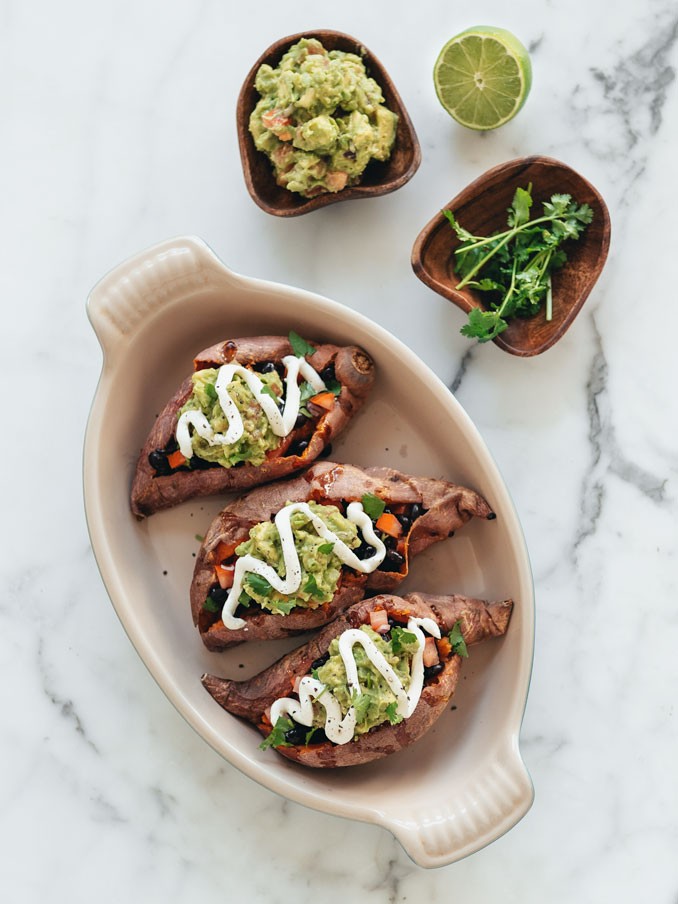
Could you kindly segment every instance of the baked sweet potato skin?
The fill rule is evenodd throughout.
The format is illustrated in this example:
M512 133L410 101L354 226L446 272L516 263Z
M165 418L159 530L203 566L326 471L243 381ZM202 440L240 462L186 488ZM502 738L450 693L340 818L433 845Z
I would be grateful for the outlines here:
M324 461L315 463L305 473L290 480L255 489L227 506L212 523L198 552L190 594L193 619L206 646L211 650L220 650L244 641L274 639L294 635L323 626L370 591L391 592L407 577L410 558L456 531L472 517L492 518L493 514L486 500L473 490L442 480L409 476L389 468L378 467L364 469L350 465ZM376 571L369 575L359 575L344 568L339 587L332 601L317 609L297 609L286 615L279 615L252 608L242 615L247 626L238 630L230 630L204 613L203 606L209 590L215 579L216 550L220 543L232 544L247 539L251 527L274 516L286 503L324 500L329 502L358 501L367 493L378 496L388 504L419 503L427 510L414 521L406 542L406 561L401 571Z
M191 498L235 490L243 490L285 477L304 469L320 455L330 441L342 431L364 402L374 382L374 365L370 357L359 347L321 344L307 360L319 372L333 362L336 378L343 387L333 408L321 416L305 450L299 455L273 457L258 466L245 463L233 468L214 467L201 470L177 471L169 475L157 476L147 457L153 450L165 448L173 437L180 409L191 395L192 385L190 377L186 378L159 415L139 455L131 491L131 510L140 519ZM195 371L232 362L247 366L266 361L278 362L294 353L287 337L263 336L226 340L200 352L194 360Z
M295 677L307 674L313 662L326 652L332 640L346 630L369 622L369 612L383 607L387 612L432 618L437 621L443 635L449 632L458 620L461 624L461 631L467 646L489 638L503 635L507 630L513 606L511 600L490 603L457 595L432 595L413 593L402 598L390 595L381 595L357 603L305 644L283 657L267 669L248 680L239 682L208 675L202 677L203 686L224 709L252 723L266 736L270 729L264 725L263 716L276 699L290 695ZM412 744L430 728L447 706L456 688L461 666L461 658L454 654L445 664L442 672L424 686L418 705L411 716L394 726L386 722L342 746L326 743L276 748L278 753L305 766L320 768L351 766L366 763L397 752Z

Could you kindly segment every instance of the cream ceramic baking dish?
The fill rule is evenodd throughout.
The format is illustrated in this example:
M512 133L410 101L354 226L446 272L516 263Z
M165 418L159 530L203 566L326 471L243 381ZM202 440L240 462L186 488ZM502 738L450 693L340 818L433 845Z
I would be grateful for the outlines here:
M409 349L382 328L356 312L316 294L241 276L228 269L200 239L189 237L166 241L121 264L101 280L88 298L88 314L103 349L103 366L86 433L84 456L85 507L93 549L112 603L133 645L166 695L197 732L230 763L275 793L327 813L382 825L394 834L414 861L427 868L447 864L479 850L511 828L530 808L534 790L518 749L519 730L528 692L533 652L534 604L530 566L521 528L508 491L479 433L449 391ZM191 621L188 593L198 541L225 499L195 500L137 523L129 509L129 489L136 458L156 414L190 368L194 353L224 338L292 331L317 340L360 344L374 357L378 374L374 394L332 451L332 458L362 465L389 464L407 472L448 478L475 488L487 498L498 516L495 522L473 521L456 538L436 546L415 561L403 591L456 592L492 599L514 598L516 605L507 636L472 648L453 705L419 743L375 764L339 770L307 770L259 748L259 734L221 709L200 685L203 672L243 678L251 675L295 645L293 641L245 645L218 655L206 652Z

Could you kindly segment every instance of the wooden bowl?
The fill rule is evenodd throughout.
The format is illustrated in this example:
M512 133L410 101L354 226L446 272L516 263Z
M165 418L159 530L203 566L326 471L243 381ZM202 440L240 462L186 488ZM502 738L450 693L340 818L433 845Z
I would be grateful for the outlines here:
M569 193L579 203L587 203L593 208L593 219L579 240L566 243L567 261L563 268L553 273L553 319L547 322L542 311L530 319L515 318L509 321L509 327L492 341L511 354L527 357L542 353L561 338L575 319L599 276L606 261L610 239L610 221L608 209L601 195L589 182L568 166L549 157L533 156L516 159L492 168L469 185L445 206L453 212L462 226L477 235L487 236L506 229L507 209L511 204L516 188L532 184L534 203L532 211L541 211L541 203L555 193ZM455 289L459 279L454 272L454 250L461 243L440 211L421 231L413 247L411 262L416 275L427 285L468 313L473 308L486 309L483 293L471 288Z
M358 40L346 34L329 30L298 33L281 39L270 46L257 60L248 74L239 94L236 114L239 145L246 186L253 200L267 213L283 217L297 216L337 202L351 199L374 197L392 192L407 183L418 169L421 161L421 150L413 125L398 92L381 62ZM381 86L386 106L399 116L394 147L388 162L371 161L362 176L360 184L335 193L327 193L308 199L277 185L270 162L264 153L257 150L248 129L250 115L260 97L254 86L256 73L263 62L275 67L289 47L304 37L318 39L327 50L338 50L354 53L362 57L368 73Z

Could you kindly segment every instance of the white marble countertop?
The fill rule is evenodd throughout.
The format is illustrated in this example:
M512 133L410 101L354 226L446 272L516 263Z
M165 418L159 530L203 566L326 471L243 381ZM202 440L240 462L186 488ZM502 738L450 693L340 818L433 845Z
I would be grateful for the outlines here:
M3 601L0 607L3 716L0 726L0 897L6 901L334 902L497 901L514 902L675 902L678 895L678 797L676 509L678 459L675 344L675 148L678 141L678 12L670 1L528 0L509 8L498 0L484 0L470 12L442 0L416 4L346 1L335 14L304 0L291 7L162 0L6 3L0 6L2 228L3 385L17 387L22 404L40 412L41 430L30 442L20 441L19 420L5 419L3 483ZM415 866L385 830L341 820L284 801L241 775L216 755L177 715L136 655L109 603L90 549L81 500L81 441L102 358L85 315L84 298L100 276L122 259L171 235L199 234L236 271L316 290L372 317L408 343L450 385L481 431L511 488L531 553L537 592L536 658L520 745L537 792L533 809L508 835L464 861L429 873ZM557 156L591 180L608 200L613 226L611 253L603 275L568 335L548 353L525 361L460 337L461 313L415 279L408 262L414 237L437 208L489 166L529 152ZM244 189L235 137L234 106L241 80L258 54L277 37L321 25L356 34L382 59L403 96L421 140L424 161L413 181L396 193L284 222L260 212ZM513 122L491 135L470 133L453 124L435 99L430 70L444 40L477 21L505 25L533 52L534 86L525 108Z

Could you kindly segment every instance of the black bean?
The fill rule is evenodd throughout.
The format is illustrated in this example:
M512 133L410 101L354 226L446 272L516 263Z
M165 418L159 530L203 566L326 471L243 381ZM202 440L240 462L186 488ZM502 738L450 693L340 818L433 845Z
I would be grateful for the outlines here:
M215 604L222 605L224 604L228 596L229 591L224 589L219 585L214 585L210 590L209 597L213 600Z
M316 744L327 743L329 739L327 737L324 730L320 728L316 728L311 737L308 744Z
M327 383L336 379L335 368L334 363L330 363L320 372L320 376L323 381Z
M172 436L166 445L164 449L165 453L170 453L178 450L179 446L175 436Z
M329 456L332 454L333 448L332 443L328 443L320 454L319 458L324 458Z
M308 440L301 440L291 445L285 454L288 456L297 455L301 455L305 451L308 446Z
M439 663L434 665L424 668L424 679L428 680L434 677L442 672L444 667L442 664Z
M198 470L207 469L212 467L216 464L203 459L196 455L193 455L190 460L190 465L192 470Z
M363 542L357 549L353 550L358 559L362 560L370 557L374 552L374 548L367 544L368 543Z
M292 728L285 732L285 741L295 746L304 744L306 736L310 729L307 727L294 722Z
M415 502L411 507L410 511L410 515L411 521L414 521L424 513L424 510L421 504Z
M400 523L404 530L406 531L410 528L411 524L411 518L405 514L401 514L397 516Z
M388 549L386 553L385 560L399 569L404 565L405 559L403 555L393 549Z
M382 539L387 550L394 550L397 545L397 538L393 537L394 536L386 535L382 534Z
M329 652L327 652L317 659L312 662L311 666L311 670L318 669L323 665L329 660L330 656Z
M399 572L404 564L405 562L405 558L395 550L387 550L386 555L383 561L379 566L379 570L389 572Z
M487 516L487 520L495 520L497 516L496 513L492 512L490 512Z
M148 459L150 466L159 474L168 474L172 472L166 454L160 450L154 450L149 454Z
M255 366L254 364L254 369L259 372L264 374L273 372L276 368L276 364L272 361L265 361L263 362L258 362Z
M297 417L294 427L298 429L304 425L308 420L306 416L301 412Z

